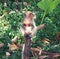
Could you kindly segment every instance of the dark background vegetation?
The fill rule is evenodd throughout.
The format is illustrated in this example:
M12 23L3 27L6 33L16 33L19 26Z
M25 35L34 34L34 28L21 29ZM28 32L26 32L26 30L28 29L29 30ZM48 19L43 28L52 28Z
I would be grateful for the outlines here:
M24 38L21 33L20 31L20 27L22 22L23 16L23 12L22 14L23 9L26 11L31 11L35 13L36 15L36 19L35 21L37 26L41 24L44 24L45 22L46 26L44 29L37 31L36 36L36 37L32 39L32 41L31 46L34 47L41 47L45 50L43 51L56 52L60 53L60 0L49 0L51 1L47 0L43 0L45 1L39 0L0 0L0 43L4 43L5 44L3 48L0 48L0 59L6 59L5 54L6 52L10 52L8 48L8 43L12 44L11 43L11 40L16 36L18 36L18 39L16 43L20 43L18 44L24 43ZM12 52L12 55L8 58L13 59L20 59L21 57L21 50L20 48L17 52L17 50ZM46 39L50 40L46 42L47 41L43 41L46 40ZM15 12L10 14L8 13L13 12L13 11ZM6 3L6 7L5 5L4 3Z

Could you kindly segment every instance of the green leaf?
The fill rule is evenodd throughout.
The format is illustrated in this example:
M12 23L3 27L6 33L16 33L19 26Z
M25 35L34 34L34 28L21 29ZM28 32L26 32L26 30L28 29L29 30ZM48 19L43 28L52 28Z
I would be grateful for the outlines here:
M40 0L42 1L38 2L37 6L41 9L43 10L47 13L53 12L53 11L60 2L60 0Z
M53 11L57 6L60 2L60 0L54 0L51 4L50 3L49 12L53 12Z

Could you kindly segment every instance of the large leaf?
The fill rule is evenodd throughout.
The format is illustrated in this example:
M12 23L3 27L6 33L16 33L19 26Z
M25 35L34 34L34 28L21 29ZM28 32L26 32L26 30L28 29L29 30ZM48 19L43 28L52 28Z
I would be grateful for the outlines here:
M53 11L57 6L60 2L60 0L54 0L51 4L50 3L49 12L53 12Z
M41 0L37 5L39 8L43 10L47 13L53 12L53 11L60 2L60 0Z

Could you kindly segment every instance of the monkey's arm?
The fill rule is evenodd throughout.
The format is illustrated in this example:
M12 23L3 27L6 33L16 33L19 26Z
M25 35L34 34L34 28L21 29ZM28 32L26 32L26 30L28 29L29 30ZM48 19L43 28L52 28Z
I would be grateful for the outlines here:
M46 25L47 24L42 24L38 26L37 25L37 30L43 29Z

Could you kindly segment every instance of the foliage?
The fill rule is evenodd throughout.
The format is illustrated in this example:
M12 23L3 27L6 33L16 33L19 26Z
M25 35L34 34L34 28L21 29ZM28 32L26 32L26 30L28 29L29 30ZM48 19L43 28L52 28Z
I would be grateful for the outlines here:
M53 11L57 6L60 2L59 0L42 0L36 5L44 11L44 13L41 23L42 23L44 18L46 14L53 12Z
M59 0L42 0L36 5L47 13L53 12L53 11L60 2Z
M60 32L60 0L42 0L40 1L36 0L38 1L32 0L24 0L26 1L23 0L22 2L26 2L25 1L29 4L26 6L23 4L22 6L21 2L18 2L19 3L15 2L18 0L14 0L14 3L12 0L8 0L3 1L1 0L0 3L0 43L4 43L5 44L4 48L1 48L0 51L0 55L1 59L7 59L5 57L5 53L8 51L8 52L12 52L8 50L8 42L9 43L11 43L11 39L12 39L16 36L18 36L18 39L16 43L20 43L18 44L24 43L24 38L21 33L20 31L20 27L22 22L23 16L23 12L22 14L23 7L27 12L29 10L35 12L36 13L36 17L37 17L35 21L37 26L43 23L47 24L45 25L47 26L43 29L38 31L37 30L36 37L32 39L32 41L31 46L34 47L41 47L45 50L43 51L56 52L60 52L60 46L59 42L60 44L60 40L58 41L56 40L59 40L55 37L58 35L56 34ZM11 56L8 58L13 59L19 59L21 56L21 50L17 50L19 51L13 51ZM46 43L41 41L45 38L48 38L50 40L49 44L44 44ZM5 2L7 3L7 6L3 6L5 5L1 2ZM9 1L7 2L5 1Z

